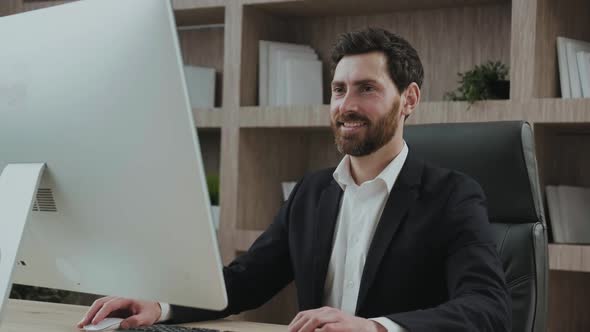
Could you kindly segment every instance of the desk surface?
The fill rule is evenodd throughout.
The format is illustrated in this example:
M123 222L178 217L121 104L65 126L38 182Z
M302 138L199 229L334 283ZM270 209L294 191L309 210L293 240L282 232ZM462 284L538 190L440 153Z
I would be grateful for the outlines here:
M88 308L84 306L69 305L39 302L15 300L9 300L4 312L2 322L0 326L0 332L79 332L75 325L81 318ZM232 321L220 321L185 324L182 325L186 326L199 327L233 331L240 332L283 332L287 331L287 326L256 323Z

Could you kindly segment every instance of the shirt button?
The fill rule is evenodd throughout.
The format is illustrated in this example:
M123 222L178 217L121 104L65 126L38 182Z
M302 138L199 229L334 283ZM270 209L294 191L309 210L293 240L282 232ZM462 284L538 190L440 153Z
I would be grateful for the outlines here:
M352 237L352 241L351 241L353 245L356 245L358 242L358 235L357 237L356 235Z
M353 281L349 281L347 284L348 289L349 288L353 288L354 286L354 282Z

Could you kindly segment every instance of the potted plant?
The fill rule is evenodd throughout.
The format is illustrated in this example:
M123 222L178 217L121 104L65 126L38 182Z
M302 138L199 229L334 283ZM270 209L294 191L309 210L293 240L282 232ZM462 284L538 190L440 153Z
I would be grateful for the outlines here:
M460 86L455 91L446 93L443 99L453 101L468 101L471 106L476 100L497 99L508 99L510 87L509 82L507 79L508 73L508 67L500 62L494 62L490 61L484 64L475 66L475 68L464 73L458 73Z
M219 175L207 175L207 184L209 192L211 204L211 211L215 228L217 231L219 228L220 213L219 200Z

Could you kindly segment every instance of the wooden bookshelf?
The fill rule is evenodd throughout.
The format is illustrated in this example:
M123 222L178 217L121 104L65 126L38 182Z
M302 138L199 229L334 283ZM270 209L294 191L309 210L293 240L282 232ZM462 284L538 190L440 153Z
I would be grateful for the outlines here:
M215 109L193 109L207 173L220 172L221 223L219 237L223 260L227 263L247 248L270 223L282 202L281 181L295 181L306 172L336 165L341 157L334 149L329 122L329 105L258 107L258 40L267 40L309 44L316 50L323 64L324 104L329 104L330 50L336 36L341 32L373 26L391 29L408 39L418 50L425 69L422 101L415 113L408 119L408 125L429 123L525 120L533 124L542 189L548 184L590 185L590 114L590 99L560 99L555 37L562 36L590 41L590 30L586 28L590 17L590 1L584 0L364 0L360 7L357 0L172 0L184 59L187 64L215 67L217 74ZM590 329L590 319L584 309L590 302L590 246L551 244L549 248L551 273L550 284L550 331L585 331ZM443 93L456 88L457 74L488 60L499 60L510 65L511 99L474 103L443 101ZM265 322L288 323L294 315L296 301L292 288L266 306L243 317ZM57 1L0 0L0 16L61 3Z

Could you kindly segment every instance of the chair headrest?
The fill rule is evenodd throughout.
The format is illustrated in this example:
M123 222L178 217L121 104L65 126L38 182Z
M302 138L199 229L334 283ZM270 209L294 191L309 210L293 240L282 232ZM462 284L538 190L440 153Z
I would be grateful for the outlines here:
M404 137L410 149L410 153L414 153L429 163L462 172L474 178L482 187L488 199L488 210L491 222L514 223L522 223L544 221L542 204L534 146L534 138L531 126L527 122L517 121L503 122L465 123L413 125L404 127Z

